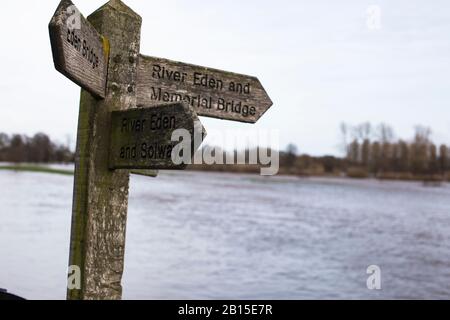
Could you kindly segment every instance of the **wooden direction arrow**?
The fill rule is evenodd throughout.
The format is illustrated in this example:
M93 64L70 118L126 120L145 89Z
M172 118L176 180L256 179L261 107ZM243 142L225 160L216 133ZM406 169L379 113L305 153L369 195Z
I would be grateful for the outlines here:
M165 59L145 56L141 55L139 59L137 81L137 104L149 106L170 102L183 101L192 106L198 115L250 123L254 123L273 105L271 100L257 78L249 76L173 61Z
M172 152L181 141L172 141L172 134L175 130L184 129L189 133L189 151L191 156L187 161L191 160L195 152L200 145L206 133L197 116L193 109L184 103L179 102L173 104L151 107L140 108L123 111L116 111L112 113L111 126L110 169L184 169L188 163L173 163Z
M94 27L83 17L73 3L69 0L62 0L50 22L49 29L55 68L67 77L98 98L105 98L106 79L109 49L108 41L98 33Z

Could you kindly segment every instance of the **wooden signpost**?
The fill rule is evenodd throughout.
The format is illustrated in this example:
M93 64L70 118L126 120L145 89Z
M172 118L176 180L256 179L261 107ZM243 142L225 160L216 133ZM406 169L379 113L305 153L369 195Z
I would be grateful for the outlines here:
M51 42L53 53L55 68L60 72L96 97L105 98L106 79L109 51L109 44L106 38L100 35L97 31L80 13L73 3L69 0L63 0L58 7L49 25Z
M85 20L70 0L62 0L50 22L49 27L53 56L56 69L82 87L78 124L70 254L69 264L81 270L81 288L68 288L67 299L120 299L122 295L121 282L124 264L125 236L128 203L129 173L134 173L152 176L156 175L155 169L183 169L186 163L174 161L177 141L172 141L172 135L177 131L188 133L193 139L190 146L191 157L199 146L204 130L196 115L253 123L257 121L272 104L270 99L257 79L253 77L140 55L140 34L142 18L119 0L111 0L92 14ZM200 142L196 141L195 136L200 136Z
M124 111L117 111L112 113L111 128L110 162L109 168L113 169L167 169L172 170L185 168L199 146L195 144L195 137L198 137L197 141L201 142L205 135L205 131L193 109L186 104L182 103L176 103L168 105L135 109ZM184 150L190 154L189 158L185 162L180 156L180 161L173 161L173 156L178 156L182 151L173 153L174 149L180 144L180 141L173 141L172 134L179 129L183 129L189 134L188 138L189 150Z
M193 107L198 115L250 123L254 123L273 105L271 100L257 78L250 76L244 75L163 59L140 55L138 67L137 94L138 105L157 105L162 103L183 101Z

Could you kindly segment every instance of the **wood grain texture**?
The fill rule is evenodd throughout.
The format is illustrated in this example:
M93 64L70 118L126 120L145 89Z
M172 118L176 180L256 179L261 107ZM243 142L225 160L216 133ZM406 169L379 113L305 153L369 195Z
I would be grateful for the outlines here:
M140 55L139 60L137 87L138 105L144 105L149 106L172 102L183 101L192 106L198 115L222 119L251 123L255 123L272 105L271 100L257 78L249 76L164 59Z
M97 100L86 91L82 89L79 117L72 222L70 254L70 265L80 266L82 273L82 290L68 290L68 299L120 299L122 294L121 280L123 271L129 183L129 172L120 170L111 171L108 167L111 112L136 107L136 96L134 88L137 69L137 56L139 51L140 41L141 18L119 0L112 0L91 15L88 19L96 29L111 41L111 50L106 95L104 100Z
M180 102L161 106L147 107L124 111L112 112L111 127L110 169L156 169L183 170L190 163L197 149L200 145L206 133L193 109L184 103ZM185 152L189 152L189 156L178 163L174 163L172 154L182 154L175 148L180 142L184 142L186 147ZM172 141L173 131L184 128L186 135L176 141Z
M57 9L49 24L49 30L55 68L64 75L88 91L97 98L104 98L105 94L107 75L107 69L109 50L109 45L108 40L99 34L96 30L79 12L72 2L68 0L62 0Z

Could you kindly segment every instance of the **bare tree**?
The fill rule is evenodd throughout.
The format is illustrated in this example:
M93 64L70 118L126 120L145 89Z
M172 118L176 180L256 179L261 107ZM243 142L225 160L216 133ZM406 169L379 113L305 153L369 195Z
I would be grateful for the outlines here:
M0 161L6 161L6 156L8 146L9 148L10 141L8 135L4 133L0 133Z
M379 142L375 142L372 144L371 151L371 168L373 173L377 174L380 169L381 165L381 147Z
M392 142L392 141L394 138L394 132L391 126L388 125L384 123L381 123L377 128L377 136L381 143L387 143Z
M415 132L414 143L419 144L423 144L427 145L430 144L430 140L432 132L430 128L428 127L420 126L416 126L415 128Z
M25 138L20 135L16 134L12 136L10 145L9 150L9 158L8 160L16 163L23 162L25 158L26 154L25 149Z
M439 159L441 172L444 173L449 169L449 154L448 147L445 145L441 145L440 148L440 154Z
M352 131L353 133L353 138L358 140L358 141L362 143L366 140L371 140L372 128L371 123L367 122L356 126L357 127L354 127Z
M362 164L367 168L369 167L370 161L370 141L369 139L365 139L362 145L361 149L361 156Z
M411 147L411 161L412 169L413 173L419 174L423 174L427 172L428 167L429 149L431 133L431 129L427 127L416 126L416 130L415 134L414 141Z
M437 174L439 171L439 161L437 153L437 148L435 144L430 144L429 149L428 171L431 174Z
M404 172L408 172L410 169L410 152L408 144L405 141L401 140L400 140L398 144L399 144L399 148L400 156L399 165L400 171Z
M344 155L344 156L348 157L349 155L349 150L348 145L350 130L349 126L345 123L343 121L340 125L341 144L341 148Z
M296 146L293 144L289 144L286 149L286 153L285 162L287 167L290 168L294 167L295 163L296 163L298 150Z
M349 161L353 164L355 165L359 163L359 143L357 139L354 139L352 143L350 144L349 149Z

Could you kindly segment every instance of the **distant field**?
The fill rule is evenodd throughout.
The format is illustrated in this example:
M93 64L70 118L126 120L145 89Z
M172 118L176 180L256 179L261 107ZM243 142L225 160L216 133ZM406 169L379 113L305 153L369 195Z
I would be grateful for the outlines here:
M21 172L32 172L53 174L68 175L74 175L74 169L65 169L63 165L62 168L46 166L42 165L25 164L21 165L7 164L2 164L0 167L0 171L5 170ZM133 170L129 172L132 174L150 177L158 177L158 170ZM65 166L68 167L70 166Z
M44 166L32 165L2 165L1 167L0 165L0 170L5 170L23 172L29 172L48 173L53 174L70 175L74 175L74 170L57 169Z

